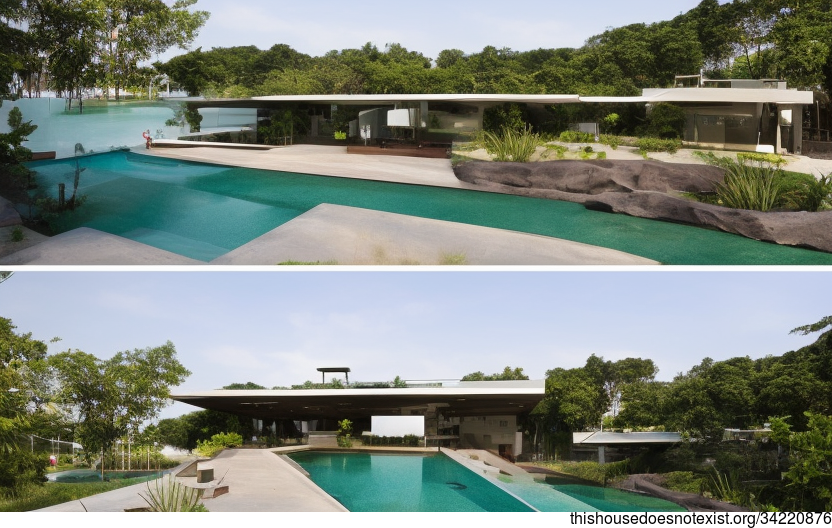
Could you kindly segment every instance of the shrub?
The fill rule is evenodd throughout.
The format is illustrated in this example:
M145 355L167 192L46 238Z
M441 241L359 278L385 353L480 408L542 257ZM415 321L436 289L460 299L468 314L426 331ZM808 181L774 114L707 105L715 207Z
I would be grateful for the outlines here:
M35 453L22 449L5 451L0 459L0 488L20 489L31 483L41 483L45 481L45 476L49 461L48 456L44 454Z
M198 455L211 458L221 451L226 448L240 446L243 442L242 436L237 433L220 433L212 436L210 440L201 441L197 441L197 446L195 450Z
M800 211L814 212L832 207L832 174L817 179L810 175L803 175L795 173L783 173L782 183L783 189L783 206Z
M712 152L708 152L694 151L693 155L701 159L709 165L716 166L727 170L727 169L735 164L734 160L729 157L721 157L717 156Z
M621 144L621 140L618 136L606 134L602 134L600 137L599 142L604 145L610 146L615 151Z
M721 204L729 208L752 210L765 212L771 210L780 200L782 193L782 186L776 172L769 168L749 166L737 163L727 169L724 181L716 184L716 193Z
M351 435L353 428L352 422L348 419L345 419L338 422L339 428L337 432L337 443L339 447L348 448L352 447L352 442Z
M147 495L138 494L149 504L150 511L157 512L189 512L208 511L200 501L203 493L202 489L188 488L175 480L171 475L166 480L161 479L155 480L155 487L151 488L150 483L147 483Z
M507 129L517 131L521 131L527 128L526 122L527 122L525 109L516 103L505 103L505 104L486 109L483 114L483 130L491 132L495 132Z
M641 138L639 138L635 143L635 145L643 155L649 152L667 152L672 154L678 151L682 145L680 140L676 139Z
M19 242L23 241L25 237L23 232L21 228L19 226L14 228L11 234L11 240L14 242Z
M606 152L605 152L601 151L603 152L598 152L596 156L596 159L601 160L603 160L607 158L607 156Z
M737 159L740 163L755 162L761 164L768 164L773 166L779 168L787 162L781 155L770 153L765 153L749 152L747 153L737 153Z
M666 139L677 139L683 137L683 135L687 120L685 112L681 107L667 103L657 103L649 114L646 129L646 134L651 137Z
M570 131L565 131L560 134L559 139L561 142L570 143L592 143L596 140L594 134L575 131L568 130Z
M500 134L485 131L483 134L485 147L489 154L493 156L495 161L528 162L537 147L541 142L539 136L531 132L529 128L519 131L505 127Z
M369 435L364 435L362 438L362 444L368 446L394 446L417 447L421 445L422 437L414 435L406 435L402 437L393 437Z
M334 134L334 139L337 140L346 140L347 138L347 132L335 131Z

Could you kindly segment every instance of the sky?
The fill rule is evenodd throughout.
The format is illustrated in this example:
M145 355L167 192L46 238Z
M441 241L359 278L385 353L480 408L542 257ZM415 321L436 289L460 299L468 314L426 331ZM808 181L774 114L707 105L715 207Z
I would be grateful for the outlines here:
M312 56L320 56L333 49L359 48L369 41L382 50L389 43L396 43L433 59L444 49L460 49L467 53L479 52L486 46L507 47L517 51L526 51L540 48L581 47L589 37L602 33L605 29L636 23L652 23L671 19L697 6L701 0L584 0L580 2L561 0L476 0L397 2L374 0L351 2L328 0L289 1L283 0L246 0L235 2L224 0L199 0L192 9L207 11L212 14L190 49L255 45L262 50L281 43ZM162 62L184 52L178 49L172 49L159 57Z
M709 357L719 361L738 356L780 355L813 342L817 336L789 335L790 330L832 315L832 274L820 271L639 271L328 271L19 271L0 286L0 316L11 319L18 331L45 342L57 336L62 340L49 346L50 353L79 349L103 359L121 351L159 346L171 340L181 363L193 373L173 394L215 389L234 382L254 382L270 388L321 380L317 367L351 367L350 381L457 379L471 372L499 373L505 366L520 367L533 379L544 379L547 369L581 367L592 353L611 361L633 356L653 360L660 369L658 379L669 380ZM162 418L198 410L182 403L163 410Z

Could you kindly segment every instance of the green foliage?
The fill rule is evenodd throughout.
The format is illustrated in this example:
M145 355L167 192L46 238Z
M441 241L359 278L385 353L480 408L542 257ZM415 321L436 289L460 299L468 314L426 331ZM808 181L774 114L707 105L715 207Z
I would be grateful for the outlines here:
M483 113L483 130L487 132L501 132L506 129L518 132L522 132L529 128L524 107L516 103L505 103L505 104L489 108Z
M24 448L5 453L0 459L0 488L7 488L21 490L31 483L44 483L46 472L49 462L49 456L44 453L32 453Z
M391 446L414 447L418 447L422 445L422 437L414 435L407 435L400 437L393 437L370 435L363 435L361 439L364 446Z
M590 461L576 462L568 462L544 463L536 464L543 467L584 480L605 486L610 482L628 474L629 464L629 459L617 462L602 464Z
M783 478L788 482L787 487L793 508L803 511L832 511L832 416L828 416L806 412L804 416L808 417L807 431L789 433L787 445L790 453L790 466Z
M634 144L643 156L650 152L665 152L673 154L681 148L682 143L679 139L674 139L642 138L638 138Z
M832 316L826 316L819 321L815 323L795 328L796 329L791 330L790 334L809 335L807 334L818 332L832 325Z
M802 211L815 212L832 208L832 174L817 179L809 175L804 175L807 177L799 178L793 185L790 181L783 181L783 205L791 209ZM785 180L788 173L782 173Z
M621 140L618 136L606 134L602 134L600 137L599 142L604 145L610 146L613 150L617 150L618 146L622 145L621 144Z
M702 493L705 485L706 478L702 475L689 471L674 471L662 475L666 480L664 486L671 490L687 493L698 494Z
M0 512L25 512L82 499L86 497L145 482L146 478L136 478L132 479L114 479L109 481L78 483L63 483L29 484L19 489L0 489Z
M596 159L601 160L603 160L607 158L607 156L606 152L605 152L601 151L603 152L598 152L596 155Z
M351 421L347 419L345 419L338 422L339 428L337 432L337 443L339 447L346 448L351 448L353 444L351 436L353 429L353 425Z
M495 161L512 162L528 162L535 152L537 147L541 142L538 134L532 133L530 129L526 128L521 131L509 128L503 128L500 134L484 131L485 148Z
M669 139L678 139L684 136L684 131L686 123L686 115L683 108L667 103L657 103L648 114L648 120L645 129L645 134L650 137L654 138Z
M233 383L222 387L222 389L227 390L265 390L268 388L266 387L249 381L245 383Z
M178 385L191 373L178 362L174 345L169 342L159 347L119 352L106 361L81 351L68 351L49 357L49 364L53 368L60 383L58 401L75 409L78 421L75 431L77 441L83 444L88 454L104 452L118 439L130 432L137 432L140 423L155 417L167 403L170 387Z
M717 182L715 187L717 196L721 204L729 208L752 210L765 212L771 210L780 200L783 193L781 182L774 170L769 168L751 166L740 164L733 164L727 171L723 182Z
M734 160L726 156L717 156L711 151L704 152L700 151L695 151L691 154L701 159L706 163L710 165L719 167L727 170L728 168L733 167L736 163Z
M559 137L559 141L566 143L593 143L595 140L595 136L590 133L569 130L561 133Z
M737 153L737 161L744 164L751 162L759 164L767 164L778 169L788 162L781 155L770 153L745 152L743 153Z
M339 140L346 140L347 138L347 134L348 133L344 132L335 131L334 134L334 139Z
M224 449L241 446L244 440L240 434L232 432L233 433L220 433L212 435L209 440L197 441L197 445L195 451L199 456L212 458Z
M172 475L165 479L157 479L154 483L153 488L148 481L146 494L139 494L148 504L151 512L188 512L207 511L200 501L204 490L193 488L188 488L174 479Z
M339 428L337 432L338 436L347 436L352 434L352 429L353 425L351 421L347 419L345 419L338 422Z
M503 372L490 375L486 375L479 371L463 376L460 381L499 381L522 380L527 380L530 378L523 373L523 368L518 367L512 370L510 366L506 366Z

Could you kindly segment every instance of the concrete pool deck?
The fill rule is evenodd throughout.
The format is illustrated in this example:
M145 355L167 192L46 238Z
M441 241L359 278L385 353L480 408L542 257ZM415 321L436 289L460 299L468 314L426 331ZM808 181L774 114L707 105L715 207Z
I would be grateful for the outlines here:
M610 249L554 238L485 227L328 204L322 204L238 248L208 263L188 258L125 238L88 228L80 228L52 237L38 238L38 243L0 257L0 264L15 266L50 265L220 265L273 266L286 261L317 262L342 265L431 265L454 264L481 265L613 265L624 266L657 265L656 261Z
M459 181L454 174L449 159L437 159L390 156L348 154L346 146L292 145L263 151L211 147L134 149L135 153L197 162L269 170L400 183L467 189L476 189L474 185Z
M213 512L346 512L345 508L301 473L270 450L260 449L227 449L210 461L216 480L229 487L229 493L215 498L202 500L207 509ZM49 507L36 511L51 512L120 512L127 509L147 507L147 503L139 494L147 494L147 485L143 483Z

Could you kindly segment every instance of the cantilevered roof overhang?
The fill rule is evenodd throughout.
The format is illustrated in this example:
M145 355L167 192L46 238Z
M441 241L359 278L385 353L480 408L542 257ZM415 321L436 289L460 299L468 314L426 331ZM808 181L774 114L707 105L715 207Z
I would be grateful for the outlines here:
M545 380L540 380L527 381L463 382L451 387L359 389L295 390L221 390L171 395L173 400L203 408L257 418L306 420L326 418L349 418L367 416L396 414L403 408L439 406L445 416L518 415L529 411L545 396Z
M658 103L662 102L673 103L769 103L784 105L790 105L794 104L809 105L814 104L813 92L807 91L768 89L721 88L671 88L667 89L645 89L642 96L632 97L581 96L580 101L586 103Z
M472 104L491 104L514 103L539 104L546 105L568 103L579 103L581 98L577 95L551 94L405 94L358 94L356 95L282 95L255 97L251 100L290 103L307 103L349 105L389 105L405 102L446 102Z

